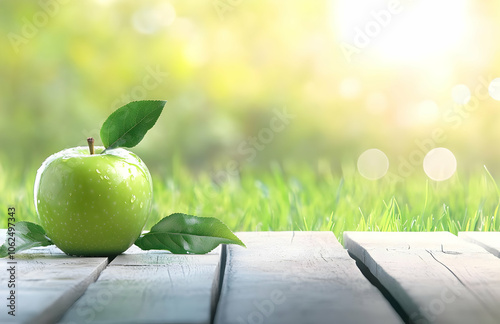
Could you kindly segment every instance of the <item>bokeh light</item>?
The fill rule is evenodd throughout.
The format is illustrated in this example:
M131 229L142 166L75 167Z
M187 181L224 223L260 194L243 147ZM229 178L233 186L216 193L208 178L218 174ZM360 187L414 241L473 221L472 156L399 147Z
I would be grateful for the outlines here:
M493 99L498 100L500 101L500 78L495 78L497 79L492 80L489 86L488 90L490 95Z
M456 171L457 167L457 161L453 153L447 148L440 147L433 149L427 153L423 161L423 167L424 171L429 178L436 181L443 181L448 179L453 176Z
M359 156L357 163L358 172L364 177L370 180L376 180L381 178L386 175L389 167L389 162L388 158L384 152L378 149L373 148L365 151Z
M152 34L158 32L162 28L171 25L174 21L176 17L176 12L174 8L169 2L164 2L160 4L155 6L146 6L140 9L133 14L132 19L132 23L134 28L139 32L145 34Z
M387 109L388 105L387 97L384 93L380 92L372 92L367 96L366 101L366 108L369 113L376 115L384 113Z
M467 104L470 100L471 98L471 94L470 90L466 85L462 84L458 84L453 87L451 93L452 98L454 102L458 104L463 105Z
M429 100L425 100L417 105L418 113L418 117L420 122L425 124L429 124L435 122L439 117L440 113L439 108L435 101Z
M355 78L350 77L343 80L342 80L340 84L339 89L340 94L343 98L350 99L357 97L361 91L361 85L359 81Z

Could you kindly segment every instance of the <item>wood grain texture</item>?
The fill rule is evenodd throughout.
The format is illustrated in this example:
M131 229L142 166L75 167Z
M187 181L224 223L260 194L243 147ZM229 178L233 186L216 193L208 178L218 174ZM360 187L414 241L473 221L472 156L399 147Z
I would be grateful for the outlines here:
M400 323L401 319L377 289L368 282L331 232L256 232L237 234L247 246L247 249L239 246L227 246L227 260L220 298L215 318L215 324L239 323Z
M500 260L480 247L465 241L447 232L415 233L344 232L344 240L346 248L369 268L372 273L400 304L412 321L418 323L500 323Z
M220 259L220 247L209 254L203 255L176 255L163 251L143 251L134 246L123 254L116 257L102 273L98 280L89 287L87 291L67 313L60 323L210 323L211 313L212 292L214 283L217 279Z
M55 246L30 249L15 255L16 264L11 264L8 258L0 259L0 297L4 302L10 294L10 290L7 285L11 274L6 270L11 266L15 265L16 305L16 314L15 318L7 314L8 310L5 306L0 314L0 323L53 323L63 316L64 312L82 295L89 284L96 280L99 274L106 266L108 262L108 258L80 258L70 257L66 255ZM5 237L5 230L1 230L0 239L3 243Z
M500 258L500 232L459 232L458 236L463 239L470 242L478 245L482 247L494 255Z

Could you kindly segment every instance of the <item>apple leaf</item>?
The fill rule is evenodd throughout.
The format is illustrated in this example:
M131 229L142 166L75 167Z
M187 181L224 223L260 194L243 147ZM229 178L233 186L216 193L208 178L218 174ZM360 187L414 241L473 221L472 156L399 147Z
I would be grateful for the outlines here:
M208 253L220 244L236 244L245 247L244 243L235 235L231 231L226 225L216 218L202 217L198 217L179 213L175 213L164 218L151 228L151 231L143 235L136 240L135 244L143 250L168 250L175 254L185 254L189 253L200 254Z
M153 127L160 115L166 102L158 100L143 100L131 102L119 108L111 114L103 124L100 131L100 137L106 149L110 149L118 147L134 147L141 141L149 129Z
M8 247L15 247L15 253L35 247L46 246L53 245L53 242L46 236L45 231L40 225L34 223L22 221L14 224L15 231L7 232L5 242L0 248L0 258L8 256L9 252Z

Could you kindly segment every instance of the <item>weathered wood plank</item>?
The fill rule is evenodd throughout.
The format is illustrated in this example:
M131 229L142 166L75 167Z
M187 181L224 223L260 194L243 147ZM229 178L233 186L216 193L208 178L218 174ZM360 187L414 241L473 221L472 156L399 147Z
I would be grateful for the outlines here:
M494 255L500 258L500 232L459 232L458 236L463 239L470 242L478 245L482 247Z
M10 289L7 284L11 280L10 273L7 269L14 265L15 269L15 288L16 316L13 317L7 313L8 309L5 306L0 314L0 323L53 323L62 317L65 311L82 295L89 284L96 280L100 272L107 266L108 258L78 258L66 256L63 252L54 247L45 247L32 249L16 254L14 260L0 259L0 297L3 302L10 296ZM2 244L5 239L6 230L0 230L0 240Z
M480 247L465 241L447 232L415 233L344 232L345 247L368 267L371 272L399 303L413 321L419 323L500 323L500 260Z
M383 323L400 323L401 319L377 289L368 282L331 232L259 232L255 233L238 233L239 237L246 243L247 249L237 246L227 246L228 252L221 293L215 319L216 324L235 323Z
M84 295L74 304L61 321L61 323L204 323L210 323L211 317L211 305L213 285L219 274L218 268L220 260L220 247L209 254L203 255L176 255L163 251L153 251L145 252L134 246L123 254L116 257L102 273L98 280L90 286Z

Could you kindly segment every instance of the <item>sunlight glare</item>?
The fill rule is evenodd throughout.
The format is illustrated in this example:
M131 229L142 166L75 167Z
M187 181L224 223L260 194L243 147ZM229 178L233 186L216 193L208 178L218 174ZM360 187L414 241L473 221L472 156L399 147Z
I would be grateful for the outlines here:
M446 0L434 1L430 0L410 1L398 1L338 0L331 6L330 15L333 27L340 37L340 41L356 46L361 52L372 51L387 61L413 62L428 58L443 57L463 43L467 28L468 17L467 10L468 0ZM359 44L363 44L363 48L359 48Z

